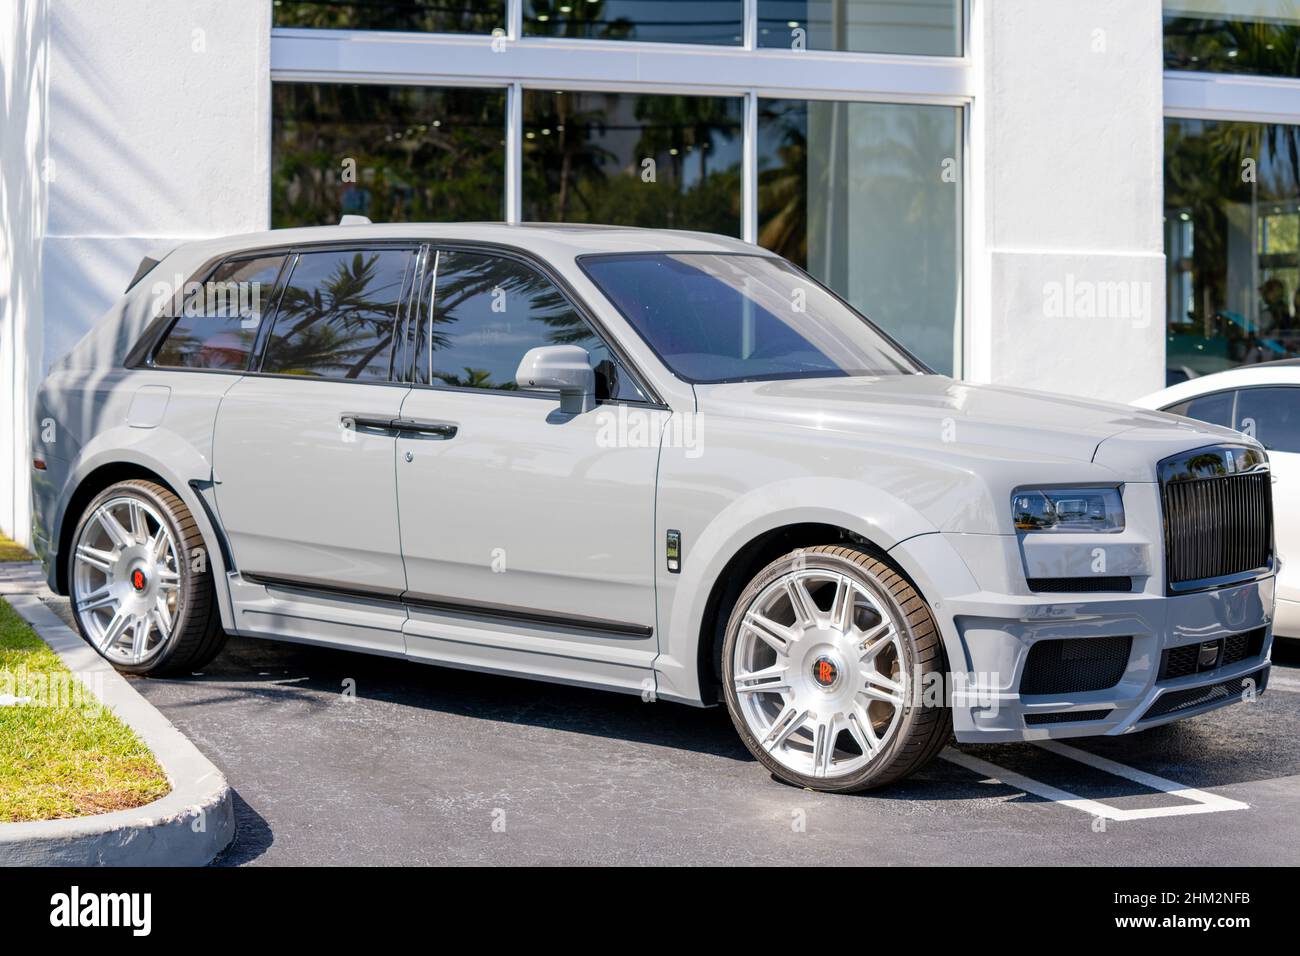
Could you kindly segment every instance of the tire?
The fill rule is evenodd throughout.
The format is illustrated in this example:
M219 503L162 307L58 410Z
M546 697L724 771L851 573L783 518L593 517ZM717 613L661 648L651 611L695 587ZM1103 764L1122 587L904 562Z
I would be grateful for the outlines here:
M120 672L150 676L192 672L205 666L220 652L226 641L217 606L214 581L204 542L190 511L178 497L162 485L147 480L129 480L113 484L94 498L80 516L67 557L69 589L73 612L81 636Z
M724 637L721 670L726 706L745 747L775 776L794 785L824 792L853 792L887 786L917 771L932 759L950 738L952 726L946 695L947 665L940 635L923 597L888 563L856 547L822 546L797 550L769 564L743 589L731 614Z

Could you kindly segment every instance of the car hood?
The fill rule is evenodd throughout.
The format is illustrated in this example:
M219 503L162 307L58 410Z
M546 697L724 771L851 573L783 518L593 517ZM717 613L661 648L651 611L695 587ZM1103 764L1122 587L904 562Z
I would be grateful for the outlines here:
M1122 481L1154 481L1156 461L1179 451L1224 441L1254 444L1237 432L1135 407L1009 387L967 384L939 375L900 375L896 376L815 378L695 386L699 411L706 416L720 415L886 439L898 444L944 446L951 455L1002 456L1022 461L1095 463L1112 471Z

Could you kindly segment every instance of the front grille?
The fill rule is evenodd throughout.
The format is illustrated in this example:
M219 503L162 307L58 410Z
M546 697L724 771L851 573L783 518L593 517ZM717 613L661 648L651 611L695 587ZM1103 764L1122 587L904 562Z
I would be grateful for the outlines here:
M1268 668L1265 667L1248 675L1206 686L1169 692L1160 697L1143 715L1142 720L1147 720L1217 702L1224 702L1252 690L1256 693L1262 692L1267 685Z
M1127 668L1132 640L1131 635L1110 637L1042 640L1031 646L1020 685L1020 693L1027 695L1072 693L1106 689L1117 685Z
M1131 592L1133 585L1132 578L1128 576L1085 576L1079 577L1045 578L1027 578L1029 589L1036 593L1076 593L1099 592Z
M1235 576L1242 576L1267 569L1272 563L1272 505L1271 478L1262 456L1252 448L1216 447L1197 450L1160 463L1164 502L1167 574L1170 590L1181 591Z
M1254 630L1211 641L1202 642L1166 649L1163 653L1158 679L1163 680L1179 678L1237 663L1262 653L1266 632L1266 628L1258 628Z
M1032 726L1037 725L1094 721L1103 719L1112 712L1110 708L1098 710L1072 711L1049 713L1026 714L1024 718L1026 725Z

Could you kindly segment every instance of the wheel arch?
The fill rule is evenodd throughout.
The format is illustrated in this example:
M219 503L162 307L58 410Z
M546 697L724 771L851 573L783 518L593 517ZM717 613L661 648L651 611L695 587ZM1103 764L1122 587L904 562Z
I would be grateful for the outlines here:
M884 558L897 543L915 535L934 532L934 526L906 502L859 482L840 479L800 478L764 485L734 500L696 533L684 529L681 574L660 576L660 647L656 665L658 694L665 699L707 705L716 702L715 649L735 599L758 570L782 554L799 547L850 542ZM671 503L659 503L661 516L672 512Z
M87 504L103 490L121 481L135 479L155 482L177 496L191 513L202 537L213 573L218 606L223 626L228 630L233 627L233 617L226 576L229 565L228 550L214 511L195 485L210 480L210 470L203 461L202 477L185 478L152 456L140 454L133 449L125 449L116 454L84 458L65 487L57 510L58 526L54 532L54 560L49 577L52 589L65 596L69 590L67 557L76 528Z

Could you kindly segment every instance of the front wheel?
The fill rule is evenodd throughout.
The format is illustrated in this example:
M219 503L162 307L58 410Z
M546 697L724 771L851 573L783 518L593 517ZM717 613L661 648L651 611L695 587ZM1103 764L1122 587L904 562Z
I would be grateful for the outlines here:
M72 610L83 638L120 671L137 674L161 674L197 670L217 655L225 641L215 600L215 589L202 538L188 508L168 488L145 480L128 480L107 488L87 505L76 530L68 561Z
M838 545L796 550L765 567L741 594L730 617L723 645L722 678L728 711L745 745L773 774L790 783L816 790L846 792L883 786L910 775L934 757L951 735L951 716L943 691L946 663L939 634L924 600L893 567L860 549Z

